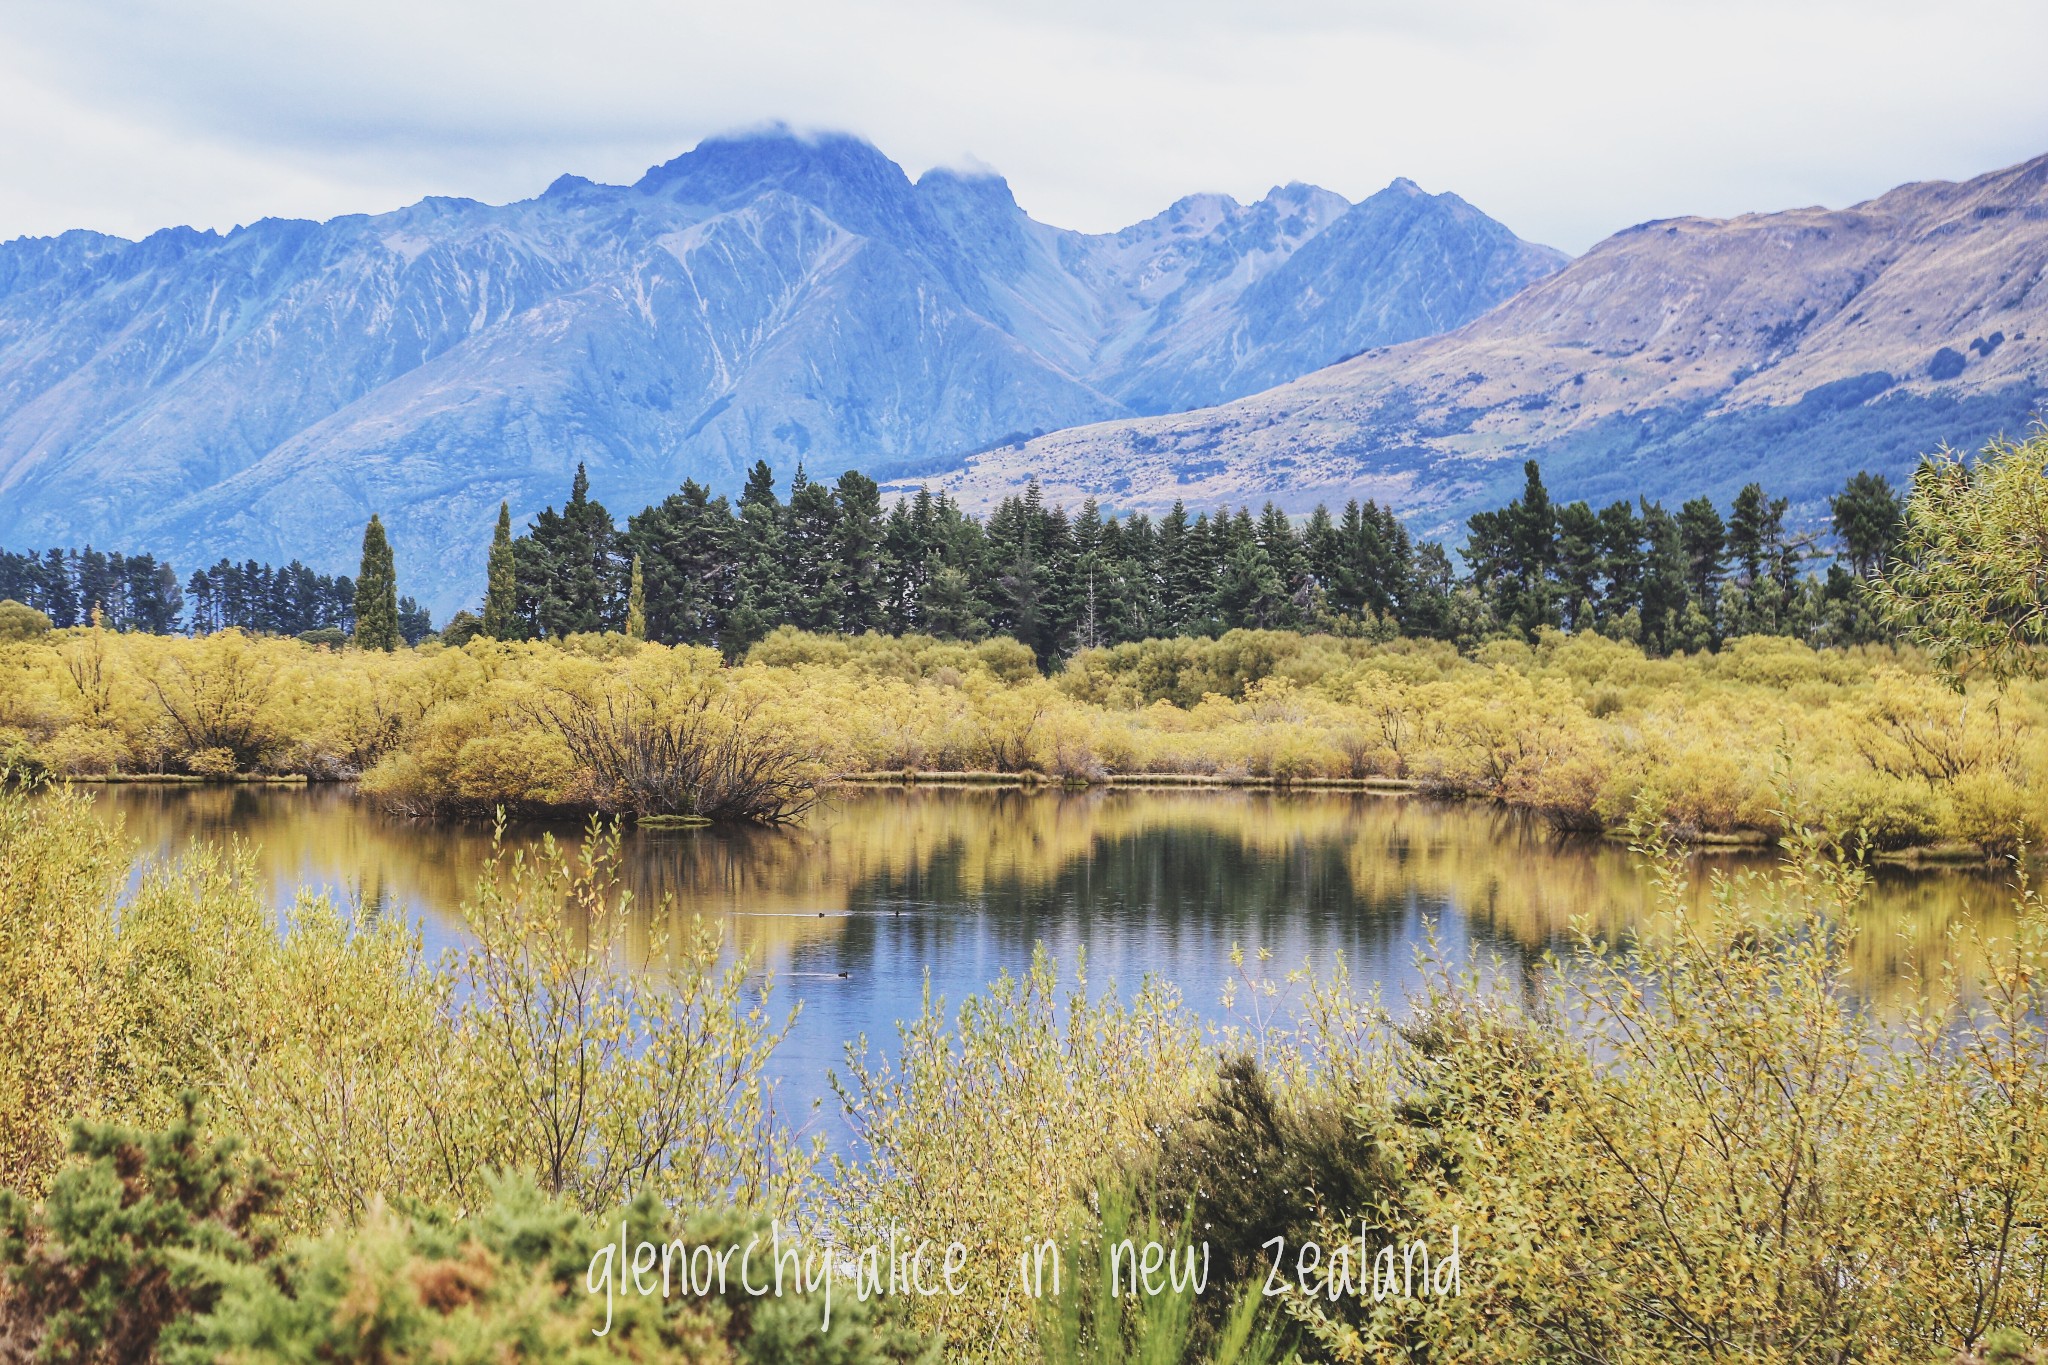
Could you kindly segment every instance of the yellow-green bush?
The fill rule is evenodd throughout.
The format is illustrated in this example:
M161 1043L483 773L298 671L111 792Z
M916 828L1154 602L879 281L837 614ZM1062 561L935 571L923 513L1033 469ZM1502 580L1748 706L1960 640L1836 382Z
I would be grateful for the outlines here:
M277 921L243 850L202 847L136 878L134 854L77 789L0 790L0 1029L0 1186L39 1195L58 1161L67 1127L82 1118L154 1125L177 1113L182 1092L198 1089L286 1182L285 1213L296 1228L360 1216L375 1197L411 1197L474 1206L489 1170L519 1170L593 1213L648 1189L673 1200L765 1208L805 1180L812 1157L777 1124L764 1068L787 1023L748 980L745 955L723 962L718 937L691 927L672 939L657 929L643 947L661 966L648 974L618 956L614 940L631 902L617 875L617 844L597 831L573 857L550 842L491 859L463 907L471 945L442 961L426 958L414 925L393 918L360 918L309 895Z
M1014 1274L1018 1255L1039 1239L1059 1235L1075 1212L1086 1176L1136 1161L1160 1126L1192 1103L1209 1070L1197 1025L1170 987L1149 981L1126 1003L1090 990L1084 963L1064 990L1053 962L1041 947L1028 974L1005 977L952 1013L929 994L917 1019L899 1022L896 1057L871 1059L864 1039L850 1045L841 1095L857 1138L857 1160L837 1160L825 1194L833 1223L852 1244L888 1243L892 1227L967 1248L968 1293L912 1305L921 1325L944 1333L958 1357L1010 1361L1028 1355L1036 1313Z
M1345 1205L1283 1190L1326 1248L1378 1233L1460 1239L1463 1294L1445 1299L1290 1293L1279 1301L1314 1359L1909 1361L1981 1357L2001 1332L2041 1341L2048 1325L2048 909L2023 886L1997 928L1936 935L1924 989L1877 1009L1852 983L1869 891L1865 873L1818 834L1795 837L1781 872L1716 881L1698 898L1670 846L1646 835L1658 911L1625 942L1584 934L1575 949L1502 983L1487 964L1438 963L1412 1000L1360 999L1341 970L1277 981L1246 952L1226 1004L1242 1022L1207 1037L1163 982L1120 1000L1060 979L1049 957L952 1010L930 1000L884 1061L854 1049L843 1090L858 1141L824 1186L774 1117L762 1073L781 1026L707 937L654 938L648 977L621 955L622 893L611 843L599 833L573 858L550 846L496 855L464 910L474 940L451 960L427 962L411 925L354 918L307 897L279 924L236 850L201 849L133 884L131 853L74 788L0 794L0 1180L35 1197L46 1191L70 1119L165 1123L191 1088L278 1173L290 1228L360 1227L364 1292L403 1294L413 1253L375 1204L408 1196L475 1210L492 1202L491 1169L521 1172L566 1209L598 1213L645 1189L671 1205L811 1211L849 1246L885 1237L891 1225L970 1248L968 1292L904 1305L916 1328L944 1333L948 1359L1030 1360L1044 1319L1018 1289L1015 1257L1030 1241L1092 1226L1092 1193L1165 1160L1183 1136L1214 1129L1223 1055L1250 1055L1290 1114L1273 1138L1372 1153L1372 1180ZM1207 735L1298 723L1317 703L1282 688L1196 707ZM1237 795L1217 817L1291 838L1286 820ZM2008 789L1966 788L1995 823ZM1527 677L1501 692L1543 708L1544 687ZM1315 1170L1314 1154L1274 1151L1281 1170ZM342 1237L305 1262L341 1266Z
M2038 900L2022 896L2018 934L1990 955L1977 981L1945 980L1891 1019L1874 1016L1845 983L1863 878L1806 842L1777 877L1717 882L1710 916L1687 910L1681 863L1659 851L1663 911L1625 952L1589 940L1553 967L1535 1008L1471 975L1441 970L1404 1027L1381 1044L1397 1068L1396 1103L1363 1102L1355 1113L1381 1159L1403 1169L1392 1205L1362 1211L1441 1239L1457 1225L1466 1273L1464 1298L1286 1302L1328 1358L1695 1360L1933 1360L1980 1348L1996 1329L2048 1334L2048 1262L2039 1230L2048 1214L2047 918ZM1356 1235L1358 1210L1334 1210L1321 1231L1330 1242Z
M1670 829L1706 835L1781 833L1785 814L1847 840L1864 823L1883 847L1954 841L1997 855L2032 839L2048 809L2048 684L2026 681L1949 688L1914 651L1871 647L1823 652L1776 636L1733 640L1720 653L1653 659L1625 641L1544 631L1534 643L1491 641L1470 659L1443 643L1238 631L1216 639L1156 640L1079 653L1056 675L1041 678L1015 641L951 644L920 637L822 637L779 629L734 667L711 653L591 635L557 645L481 640L384 654L227 633L194 641L76 629L0 645L0 749L16 767L65 775L287 773L318 780L362 776L365 789L403 811L488 813L494 806L638 810L563 729L564 705L661 715L712 692L745 721L746 739L804 783L855 773L984 770L1090 782L1157 773L1272 783L1389 778L1538 811L1561 828L1617 828L1650 794Z

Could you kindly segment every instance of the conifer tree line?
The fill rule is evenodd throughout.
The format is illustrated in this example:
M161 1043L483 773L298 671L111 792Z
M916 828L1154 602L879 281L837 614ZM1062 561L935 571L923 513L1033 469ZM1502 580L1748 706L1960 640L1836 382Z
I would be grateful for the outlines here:
M665 643L713 645L736 657L777 625L832 632L926 633L955 639L1009 634L1047 661L1078 649L1168 635L1213 635L1238 626L1449 638L1467 644L1554 628L1599 631L1662 652L1711 648L1735 634L1792 634L1823 644L1879 639L1885 628L1860 591L1900 535L1902 501L1882 476L1858 473L1833 500L1832 548L1787 530L1788 501L1748 485L1724 512L1702 497L1671 511L1652 501L1554 504L1532 460L1520 495L1503 508L1471 517L1460 574L1443 545L1415 541L1389 508L1355 500L1335 514L1320 506L1298 523L1275 507L1106 517L1091 498L1075 513L1046 503L1035 483L979 520L927 488L885 509L877 483L856 471L825 484L797 471L784 500L766 463L756 462L736 503L694 481L618 526L579 465L565 504L542 511L516 539L501 507L483 616L459 612L450 634L545 639L592 631L626 631Z
M89 624L96 606L105 628L159 634L186 633L202 635L229 628L264 634L291 635L327 632L338 638L354 634L357 586L351 576L319 574L296 559L281 569L251 559L238 564L226 559L190 575L181 586L174 567L147 554L102 553L89 546L82 550L51 549L41 554L0 550L0 600L16 600L43 613L57 629ZM429 614L408 596L397 603L400 637L414 644L431 632Z
M110 628L165 634L181 628L186 602L174 568L147 554L130 556L99 551L88 545L82 551L53 548L41 554L0 551L0 599L14 599L44 613L58 629L88 623L97 607L103 623Z
M1831 536L1788 531L1788 502L1749 484L1724 511L1700 496L1671 511L1652 501L1555 504L1531 460L1521 493L1505 507L1470 517L1459 570L1444 545L1414 539L1388 507L1353 500L1335 515L1321 505L1299 523L1275 508L1105 516L1091 498L1075 512L1047 504L1035 483L979 519L927 488L886 508L876 482L854 470L827 484L797 471L784 500L765 461L755 463L736 502L694 481L618 526L579 465L563 508L546 507L515 537L508 506L498 510L482 613L458 612L445 637L556 638L583 632L618 631L663 643L713 645L736 657L778 625L823 632L925 633L951 639L1012 635L1047 662L1081 648L1247 627L1444 638L1466 645L1553 629L1602 632L1658 652L1712 648L1739 634L1790 634L1817 644L1875 641L1886 629L1859 586L1882 566L1902 530L1902 500L1881 475L1857 473L1831 501ZM41 555L0 552L0 595L37 608L59 627L86 623L97 605L105 625L122 630L347 635L374 649L417 643L433 630L427 612L397 590L397 573L381 520L371 517L358 578L225 560L179 584L175 570L151 557L53 549Z

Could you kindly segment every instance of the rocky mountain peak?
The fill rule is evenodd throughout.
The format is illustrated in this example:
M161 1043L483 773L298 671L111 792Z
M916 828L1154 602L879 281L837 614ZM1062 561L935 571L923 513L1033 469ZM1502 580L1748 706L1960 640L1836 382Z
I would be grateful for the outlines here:
M840 132L800 133L780 124L756 130L707 138L689 152L650 169L632 188L707 212L722 211L769 191L780 191L815 206L853 230L893 235L902 231L911 212L912 184L899 166L864 139Z
M435 196L394 212L313 222L266 220L226 236L173 228L139 243L80 235L0 246L0 544L91 543L166 555L181 566L232 554L347 569L371 510L390 526L408 589L443 612L468 598L500 498L522 517L559 498L579 461L614 511L657 500L689 477L730 492L757 458L784 474L923 469L1019 435L1236 396L1387 335L1456 323L1518 288L1525 275L1471 255L1438 254L1425 269L1380 270L1381 240L1359 236L1352 248L1320 247L1356 210L1330 191L1292 182L1252 204L1200 193L1116 234L1075 233L1031 220L997 174L942 167L912 181L866 140L773 127L711 138L623 187L565 175L537 196L505 207ZM1312 299L1290 314L1261 303L1261 287L1313 248L1331 277L1354 281L1329 315ZM1392 292L1360 309L1359 290Z

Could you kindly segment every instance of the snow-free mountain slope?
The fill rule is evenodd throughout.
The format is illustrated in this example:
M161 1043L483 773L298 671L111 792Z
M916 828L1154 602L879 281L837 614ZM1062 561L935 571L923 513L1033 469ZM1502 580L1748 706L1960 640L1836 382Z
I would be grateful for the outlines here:
M0 244L0 544L149 549L183 566L248 555L347 569L369 512L383 513L410 589L444 610L470 598L500 498L521 518L562 497L575 463L587 462L598 494L623 513L694 479L731 491L754 459L827 477L845 468L916 470L1019 436L1238 396L1359 349L1462 323L1561 262L1455 200L1399 185L1355 207L1328 191L1290 184L1249 205L1201 194L1117 234L1083 235L1032 221L996 175L935 170L916 180L860 139L771 132L709 140L624 187L564 176L534 199L503 206L434 198L392 213L315 222L267 220L224 234L172 228L135 243L88 233ZM1312 298L1274 282L1325 236L1312 279L1346 282Z
M1201 411L1086 426L986 452L933 480L981 506L1035 477L1054 500L1095 496L1124 508L1278 499L1291 510L1360 495L1390 501L1425 530L1452 532L1463 515L1509 494L1527 457L1542 459L1554 490L1567 497L1722 497L1755 478L1814 507L1850 473L1867 467L1904 479L1921 453L1946 442L1967 449L1998 433L2020 434L2048 401L2048 156L1963 183L1911 184L1852 208L1659 221L1624 230L1479 319L1439 336L1375 350L1253 396ZM1335 228L1287 264L1303 272Z

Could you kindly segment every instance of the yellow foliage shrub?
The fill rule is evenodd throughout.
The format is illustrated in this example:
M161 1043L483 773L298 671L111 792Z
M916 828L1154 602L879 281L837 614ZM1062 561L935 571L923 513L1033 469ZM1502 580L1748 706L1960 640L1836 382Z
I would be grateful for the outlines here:
M1651 659L1631 642L1546 631L1533 644L1493 640L1468 659L1446 643L1234 631L1216 640L1179 638L1082 651L1048 679L1016 641L819 636L778 629L734 667L711 653L591 635L561 645L473 640L460 648L340 652L231 632L201 640L161 639L80 628L0 646L0 728L22 767L70 774L292 772L317 780L362 776L364 789L405 810L486 812L495 806L607 807L617 794L564 740L562 699L600 707L716 687L747 715L750 732L808 775L983 770L1094 782L1123 774L1175 774L1241 781L1406 778L1440 794L1488 799L1537 811L1562 827L1618 826L1650 792L1671 828L1706 835L1780 832L1781 790L1797 797L1795 815L1845 839L1862 822L1883 845L1956 838L1998 851L2044 823L2038 773L2048 771L2048 683L1947 689L1910 649L1819 650L1779 637L1738 638L1717 654Z

